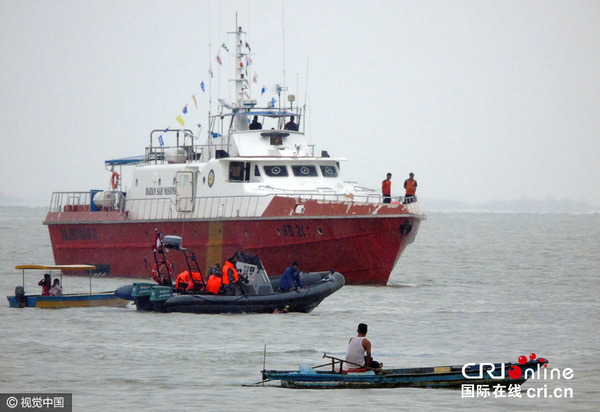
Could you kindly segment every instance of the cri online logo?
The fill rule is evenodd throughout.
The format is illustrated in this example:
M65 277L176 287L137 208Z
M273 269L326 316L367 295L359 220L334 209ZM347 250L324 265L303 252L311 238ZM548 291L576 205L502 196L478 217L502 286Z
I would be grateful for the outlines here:
M506 379L505 363L499 364L499 370L498 368L498 364L488 363L481 363L478 365L474 363L468 363L463 366L462 371L463 376L468 379L482 379L485 371L491 379ZM533 361L537 360L539 369L540 364L547 368L548 361L541 357L538 360L535 353L530 353L529 359L525 356L520 356L518 360L519 365L511 365L508 370L508 376L513 379L519 379L523 375L523 371L520 365L526 365L529 361ZM469 368L476 367L479 367L479 375L468 375L466 371Z
M516 365L513 365L509 368L508 373L509 377L513 379L519 379L522 375L522 371L520 366ZM521 355L518 360L519 364L522 365L526 364L528 361L527 357ZM539 362L545 366L543 367L547 367L547 361L540 357ZM537 358L534 352L529 355L529 359L533 361Z

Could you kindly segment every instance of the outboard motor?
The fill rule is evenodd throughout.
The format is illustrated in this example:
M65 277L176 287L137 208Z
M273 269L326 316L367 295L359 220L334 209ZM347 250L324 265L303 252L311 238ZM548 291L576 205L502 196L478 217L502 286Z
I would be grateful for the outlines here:
M25 293L24 288L23 286L17 286L15 289L15 296L17 303L18 307L21 308L26 307L27 305L25 297Z

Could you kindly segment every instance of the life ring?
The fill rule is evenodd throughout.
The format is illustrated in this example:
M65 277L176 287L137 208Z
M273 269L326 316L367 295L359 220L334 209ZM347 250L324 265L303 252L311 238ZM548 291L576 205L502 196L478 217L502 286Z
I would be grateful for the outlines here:
M111 178L111 185L113 189L117 189L119 181L119 175L117 172L113 172Z
M157 264L155 263L152 270L152 278L159 284L161 280L159 271L157 269ZM174 270L170 262L166 260L166 265L168 272L168 273L170 277L170 273ZM161 268L164 267L164 264L161 264Z

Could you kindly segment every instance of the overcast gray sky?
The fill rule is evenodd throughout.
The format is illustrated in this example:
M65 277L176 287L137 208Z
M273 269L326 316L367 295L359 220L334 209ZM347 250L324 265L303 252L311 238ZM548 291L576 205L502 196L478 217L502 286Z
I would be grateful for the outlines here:
M31 200L32 204L47 205L52 191L82 191L108 188L110 173L103 168L106 159L143 154L151 130L177 126L176 118L187 103L186 126L201 122L206 132L209 68L214 68L213 103L218 89L228 98L228 54L220 45L234 46L226 32L235 30L235 12L252 48L252 65L258 76L252 91L261 104L273 97L272 86L283 81L283 33L285 37L286 84L309 108L308 128L318 149L349 160L341 165L347 179L377 190L388 171L393 173L393 195L402 195L402 182L412 170L418 178L420 198L463 200L469 202L529 198L542 200L568 198L600 206L600 1L390 1L226 1L0 0L0 119L3 148L0 152L1 194ZM224 64L220 68L215 58L219 51ZM191 96L195 94L199 108L192 103ZM263 84L269 91L260 96ZM206 93L199 88L204 80Z

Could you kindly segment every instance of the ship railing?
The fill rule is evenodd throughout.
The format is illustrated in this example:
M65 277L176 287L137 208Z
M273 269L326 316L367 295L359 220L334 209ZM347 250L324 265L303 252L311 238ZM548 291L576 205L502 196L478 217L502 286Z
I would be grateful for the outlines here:
M181 197L177 202L170 198L138 199L127 199L126 209L122 211L130 219L179 219L184 218L189 219L254 217L259 215L269 202L268 196L224 196L220 197L203 197L189 198Z
M352 194L303 192L299 191L291 192L277 191L277 194L237 196L224 196L187 198L181 197L178 202L168 198L140 199L127 199L126 208L120 209L130 219L184 219L229 218L246 218L260 216L274 196L294 198L304 201L312 200L336 202L350 202L360 204L377 204L382 203L381 195L375 194L362 195ZM401 198L393 200L401 203Z
M49 213L76 212L87 212L124 210L125 202L125 197L121 191L114 191L104 192L110 194L102 201L103 205L96 204L93 200L95 194L103 191L99 190L94 190L83 192L54 192L51 197Z
M55 192L52 194L49 211L54 213L63 212L88 211L90 210L90 206L92 193L88 191L89 192Z
M118 211L126 217L133 220L162 219L175 219L240 218L260 216L274 196L285 197L306 201L313 200L335 202L351 202L357 204L377 204L382 203L381 195L367 192L363 195L355 193L320 192L275 190L271 188L275 193L260 195L181 198L177 201L166 197L147 199L136 199L126 198L121 192L113 191L112 201L103 205L97 205L92 201L94 192L55 192L52 196L49 212L77 212ZM400 203L410 203L399 197L391 200Z

